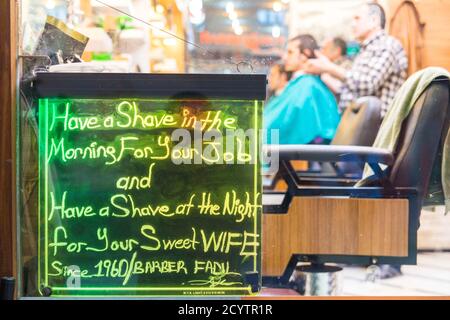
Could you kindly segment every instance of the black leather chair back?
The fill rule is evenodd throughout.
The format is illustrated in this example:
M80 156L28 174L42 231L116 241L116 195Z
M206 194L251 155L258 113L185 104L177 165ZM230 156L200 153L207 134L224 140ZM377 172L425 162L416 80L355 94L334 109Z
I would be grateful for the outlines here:
M344 112L342 116L334 138L331 143L333 145L344 145L367 146L371 146L376 138L381 122L381 100L376 97L369 96L371 97L360 97L356 102L349 105Z
M404 120L396 148L394 154L395 161L389 172L389 181L396 187L410 187L417 188L419 195L419 201L422 201L427 190L430 178L434 165L440 161L442 146L449 127L450 109L449 79L445 78L438 78L432 82L419 98L416 102L407 118Z

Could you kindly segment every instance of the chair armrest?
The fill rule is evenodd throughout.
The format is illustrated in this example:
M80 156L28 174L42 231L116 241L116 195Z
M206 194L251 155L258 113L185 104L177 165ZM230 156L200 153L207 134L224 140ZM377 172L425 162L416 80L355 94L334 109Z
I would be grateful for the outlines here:
M353 174L347 173L343 174L331 173L321 173L323 172L313 173L301 171L297 171L297 175L301 178L312 179L320 178L333 179L347 179L360 180L362 175L360 174Z
M332 162L353 162L392 165L394 161L394 158L391 152L385 149L369 147L357 146L313 145L264 145L264 151L269 154L279 153L279 161L300 160Z
M306 177L300 176L301 185L304 186L354 186L360 179L345 178L333 177Z
M312 185L330 186L337 185L343 185L348 186L356 184L361 178L361 175L353 176L355 175L347 175L339 176L336 174L334 175L330 174L312 173L301 171L296 171L297 174L302 184L307 186ZM274 190L277 182L283 179L282 177L274 174L270 175L263 175L263 188L265 191Z

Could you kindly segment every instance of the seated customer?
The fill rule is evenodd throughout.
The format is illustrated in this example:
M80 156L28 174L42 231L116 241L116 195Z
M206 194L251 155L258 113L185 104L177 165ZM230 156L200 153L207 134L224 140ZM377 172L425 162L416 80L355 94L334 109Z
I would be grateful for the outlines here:
M292 76L292 72L285 71L285 65L281 62L277 62L271 67L268 78L268 87L269 91L268 98L270 99L275 97L281 94L284 89Z
M347 70L351 68L352 64L351 60L347 58L347 45L345 40L339 37L336 37L325 40L322 46L321 51L329 60Z
M292 78L280 95L272 98L268 103L264 111L264 125L267 132L267 143L292 144L327 143L333 139L339 120L338 107L334 96L318 76L305 74L302 68L306 61L313 56L318 46L314 38L310 35L299 35L288 42L287 52L284 58L285 70L294 72ZM271 130L279 130L279 141L272 141Z

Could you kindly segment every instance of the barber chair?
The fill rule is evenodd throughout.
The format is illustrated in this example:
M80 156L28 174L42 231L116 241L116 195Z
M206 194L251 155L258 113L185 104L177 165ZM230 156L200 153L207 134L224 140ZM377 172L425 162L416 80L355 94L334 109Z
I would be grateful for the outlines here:
M332 271L325 263L368 265L383 264L416 264L417 246L417 232L422 204L426 194L433 166L442 161L442 146L448 131L450 121L449 82L447 78L434 80L418 99L409 115L403 122L399 138L394 152L372 147L332 145L266 145L266 153L278 152L280 161L279 176L287 182L286 192L265 191L263 197L264 214L263 223L263 286L288 285L290 277L299 262L305 262L309 271L321 273ZM361 185L355 186L330 185L326 186L306 185L289 162L294 160L366 164L370 166L374 174ZM387 166L383 171L381 165Z
M371 146L376 138L381 122L381 100L376 97L361 97L354 103L350 104L343 114L333 139L331 145ZM290 164L292 164L298 175L302 177L304 183L319 185L342 183L353 183L361 177L363 166L359 163L339 162L321 163L321 170L298 170L299 166L295 166L295 162ZM281 179L279 172L265 177L264 182L264 190L274 190Z

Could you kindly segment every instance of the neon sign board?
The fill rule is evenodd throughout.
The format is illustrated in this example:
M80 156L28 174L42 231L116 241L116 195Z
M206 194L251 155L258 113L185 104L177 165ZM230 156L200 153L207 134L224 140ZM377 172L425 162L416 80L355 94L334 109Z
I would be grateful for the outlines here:
M40 93L39 102L39 255L38 281L41 295L66 296L131 295L136 296L163 295L246 295L256 293L260 287L261 213L261 183L258 158L259 144L242 133L254 130L257 142L261 121L262 101L254 97L246 99L241 97L225 99L210 93L213 98L192 98L192 94L168 98L145 96L132 90L110 93L109 97L96 98L94 91L86 93L78 91L70 98L70 88L63 94Z

